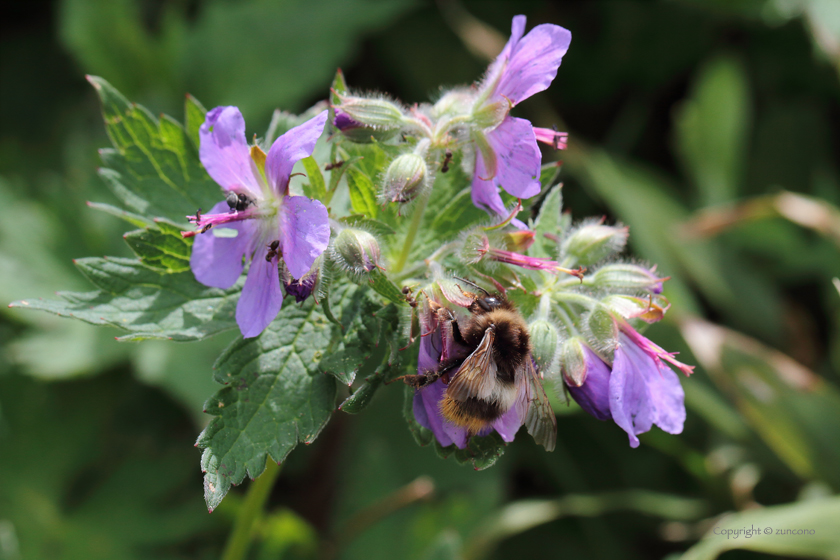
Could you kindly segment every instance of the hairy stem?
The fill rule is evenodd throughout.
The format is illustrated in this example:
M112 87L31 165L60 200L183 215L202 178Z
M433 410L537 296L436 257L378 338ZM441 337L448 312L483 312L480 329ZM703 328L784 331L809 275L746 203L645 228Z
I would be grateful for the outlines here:
M222 555L222 560L244 560L248 552L254 530L255 523L261 515L265 504L276 479L280 472L281 467L269 458L266 463L266 468L262 475L252 482L242 505L238 513L231 532Z
M417 203L402 249L397 262L392 268L392 272L397 273L404 268L409 256L415 239L420 227L424 213L429 201L432 189L427 189L421 196Z

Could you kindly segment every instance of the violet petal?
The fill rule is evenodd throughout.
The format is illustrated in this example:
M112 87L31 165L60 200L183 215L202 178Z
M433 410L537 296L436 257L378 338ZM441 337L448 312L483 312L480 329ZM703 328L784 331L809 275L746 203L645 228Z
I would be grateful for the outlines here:
M656 417L656 412L646 380L652 375L658 375L658 367L655 361L625 336L621 336L617 347L609 385L610 393L610 409L614 422L627 432L631 447L638 447L639 441L636 435L649 431Z
M503 219L508 217L509 213L503 202L497 186L493 180L487 181L480 178L486 176L486 172L483 160L480 153L476 153L476 163L475 172L472 183L471 194L473 204L477 207L493 215ZM510 223L519 229L527 229L526 225L515 217Z
M419 394L429 422L429 428L433 433L440 444L445 447L454 443L457 447L462 449L466 447L468 440L468 428L457 426L446 420L440 411L440 404L448 387L439 379L420 390Z
M567 29L551 24L543 24L535 27L512 48L507 62L502 71L501 76L496 86L495 93L508 99L515 105L535 94L548 88L554 78L571 41L571 34Z
M610 380L611 372L609 366L591 350L585 347L584 352L586 368L586 376L582 386L576 387L571 384L567 384L570 394L582 409L599 420L608 420L612 418L610 410Z
M289 179L295 163L300 160L311 155L318 139L322 134L328 114L326 110L308 121L288 131L274 141L266 157L265 173L269 184L279 196L287 192Z
M207 113L205 122L201 126L199 130L200 145L199 154L201 162L213 180L226 190L248 191L255 196L260 196L260 187L252 171L252 162L245 136L245 121L238 107L222 106L213 109Z
M323 204L319 201L302 196L286 196L280 211L281 244L283 259L289 271L295 279L301 278L309 271L317 257L323 253L329 243L330 231L328 213Z
M266 261L267 247L261 242L257 247L236 310L236 319L243 337L250 338L259 335L272 321L280 311L283 299L282 291L280 285L278 266L277 260Z
M498 127L486 134L488 142L497 154L497 173L493 181L503 188L510 194L519 198L529 198L539 194L540 190L541 155L532 124L524 119L507 116Z
M233 229L239 233L236 237L219 237L215 235L218 229L212 229L195 237L190 260L190 265L196 280L207 286L225 289L229 288L237 281L243 270L243 257L248 253L255 230L256 225L252 219L225 224L219 228ZM224 201L218 203L211 209L210 213L222 213L228 211L228 204Z

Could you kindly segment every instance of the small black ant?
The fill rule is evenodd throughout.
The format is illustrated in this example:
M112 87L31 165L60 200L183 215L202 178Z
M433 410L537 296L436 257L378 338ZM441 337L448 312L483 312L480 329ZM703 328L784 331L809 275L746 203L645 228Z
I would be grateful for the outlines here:
M266 261L269 262L275 257L281 254L278 250L279 246L279 240L273 240L268 246L268 251L266 255Z
M449 165L453 156L453 154L451 150L447 149L445 153L445 157L441 168L441 172L444 173L448 172L449 168Z
M326 165L325 166L325 171L330 171L330 170L339 168L343 166L345 162L344 160L340 160Z

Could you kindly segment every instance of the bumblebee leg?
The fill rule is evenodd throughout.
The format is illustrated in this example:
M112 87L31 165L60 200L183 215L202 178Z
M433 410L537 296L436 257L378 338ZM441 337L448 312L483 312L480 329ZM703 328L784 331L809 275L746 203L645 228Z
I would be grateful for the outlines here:
M453 339L454 337L455 342L463 346L467 346L467 344L462 336L460 329L458 325L457 320L452 319L450 323L452 331Z

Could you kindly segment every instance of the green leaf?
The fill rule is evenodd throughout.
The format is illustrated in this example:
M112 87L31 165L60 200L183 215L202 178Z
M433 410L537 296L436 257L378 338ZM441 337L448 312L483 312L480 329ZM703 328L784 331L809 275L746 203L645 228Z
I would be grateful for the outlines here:
M237 326L233 315L243 279L228 290L207 287L197 282L191 272L168 274L150 269L137 260L118 258L84 258L74 262L79 270L101 290L86 293L70 292L58 292L59 300L25 300L12 303L12 307L43 310L57 315L75 318L96 325L109 325L130 332L117 340L139 340L153 338L180 340L199 340Z
M318 164L311 155L301 160L306 172L309 183L304 185L304 193L307 197L324 202L327 198L327 193L324 179Z
M215 378L227 386L206 402L205 409L214 418L198 438L197 446L203 449L202 468L205 472L205 499L210 510L215 509L233 484L239 484L246 475L256 479L264 469L267 455L276 462L282 462L299 442L311 443L327 423L334 408L336 386L333 378L320 372L316 355L330 344L331 330L319 306L310 298L302 306L289 301L274 321L256 338L235 340L217 361Z
M104 212L119 218L137 227L145 228L143 227L154 226L154 221L143 216L123 210L111 205L103 203L88 202L87 204L90 208Z
M387 224L378 220L368 218L360 214L355 214L339 219L339 221L349 226L358 227L367 231L379 237L384 237L394 235L395 233L394 229Z
M401 290L394 282L389 279L385 273L378 269L374 269L369 275L366 283L375 291L390 301L397 304L404 305L408 305L405 297Z
M156 227L148 227L142 230L135 230L124 235L124 239L135 253L146 266L168 273L184 272L190 270L190 258L192 246L192 239L185 239L181 234L181 229L159 221Z
M742 65L732 57L719 57L708 63L701 71L695 82L690 98L679 107L675 115L677 151L700 193L700 202L705 205L728 202L737 197L743 164L746 160L747 135L750 127L751 102L746 73Z
M105 168L100 170L100 174L118 198L129 207L147 217L166 217L178 223L185 223L185 216L192 214L199 208L209 209L222 198L219 187L204 170L184 128L178 123L165 115L156 120L144 107L130 103L115 89L103 79L89 75L88 79L100 96L107 132L115 148L100 151Z
M530 254L539 257L552 259L556 258L558 246L556 241L545 237L546 234L560 237L568 226L569 219L567 215L562 215L562 184L558 184L552 188L544 198L538 215L532 227L535 233L534 243L530 249Z
M681 560L713 560L726 550L743 549L789 557L834 558L840 556L840 497L831 497L790 504L758 508L730 515L722 519L694 546L681 556ZM746 536L744 530L756 531Z
M191 95L187 94L185 104L185 127L186 133L196 151L200 148L200 144L199 129L206 119L206 110L200 102L196 98Z
M366 215L367 217L376 218L378 211L378 207L376 201L376 191L373 182L369 176L354 167L350 167L346 172L351 204L352 208L355 213Z
M454 444L448 447L444 448L435 440L435 446L438 453L441 457L446 458L452 455L455 461L460 465L470 465L476 470L483 470L494 465L499 458L503 455L507 444L504 441L494 430L490 435L482 437L471 437L465 449L458 449Z

